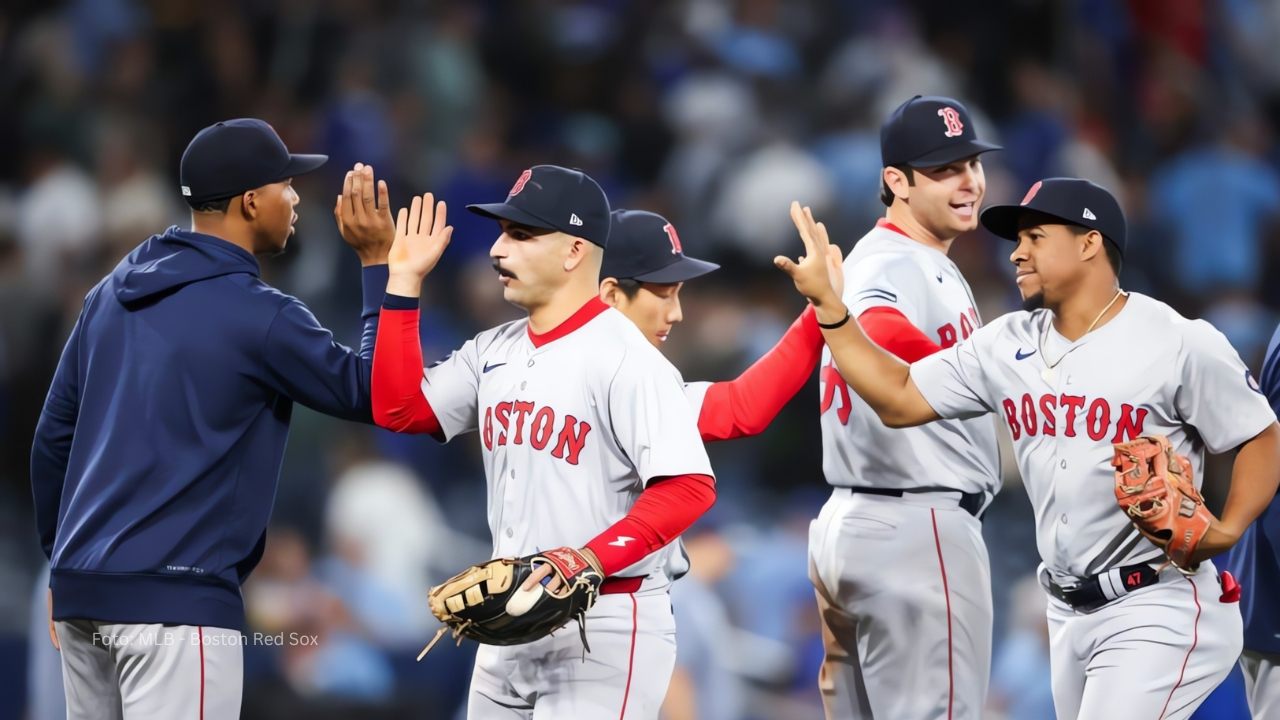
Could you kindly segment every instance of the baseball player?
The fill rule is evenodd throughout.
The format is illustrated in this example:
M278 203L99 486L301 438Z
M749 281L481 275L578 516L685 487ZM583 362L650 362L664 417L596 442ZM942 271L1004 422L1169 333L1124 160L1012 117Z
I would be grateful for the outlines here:
M869 342L813 260L774 259L814 304L828 344L844 378L889 426L910 427L946 418L968 418L995 412L1009 429L1019 467L1034 508L1043 585L1051 596L1047 613L1055 705L1060 718L1143 717L1186 718L1227 674L1240 653L1242 627L1238 605L1223 590L1211 557L1230 547L1273 497L1280 482L1280 427L1264 397L1252 389L1247 369L1222 334L1203 321L1189 321L1158 300L1118 289L1118 272L1125 246L1125 219L1111 193L1083 179L1052 178L1034 184L1020 205L989 207L980 217L987 230L1017 242L1011 257L1027 312L1010 313L975 331L968 340L909 365ZM1214 520L1190 560L1200 566L1185 575L1165 561L1163 549L1144 537L1116 505L1112 445L1145 435L1163 435L1199 469L1205 453L1238 450L1230 491L1221 520ZM827 241L822 229L796 212L808 256L823 252Z
M542 164L523 171L504 202L467 207L498 222L502 231L490 251L506 299L529 312L526 318L486 330L445 359L423 370L418 335L419 288L450 238L443 202L433 210L430 194L402 212L391 254L391 273L375 355L374 416L379 425L403 432L426 432L443 441L467 432L478 432L488 486L488 512L495 557L554 552L594 565L605 577L600 599L586 616L587 655L576 633L566 632L521 645L479 647L467 708L469 718L656 718L673 669L675 644L666 555L658 552L712 505L715 495L713 475L692 412L684 398L680 375L626 318L598 298L600 263L610 230L609 202L597 184L582 172ZM537 572L526 586L536 588Z
M364 341L359 353L337 344L302 303L262 282L256 255L281 253L292 233L298 196L290 179L322 166L325 155L291 155L269 124L255 118L220 122L197 133L181 157L181 190L192 209L192 230L172 228L143 242L89 293L57 367L37 428L30 464L36 523L43 550L51 561L50 638L61 654L68 718L166 719L181 717L238 719L241 701L244 609L239 588L261 558L294 401L346 419L371 422L370 380L373 346L389 247L379 229L393 227L383 183L376 209L372 168L356 166L334 208L342 233L365 265Z
M655 347L661 350L675 324L683 320L679 294L684 282L714 271L720 266L685 255L682 243L674 226L662 216L652 212L620 209L612 212L609 244L601 268L600 299L629 318ZM759 435L803 386L817 364L823 345L812 306L807 307L773 348L733 381L684 383L685 394L693 410L703 442ZM668 555L668 574L676 580L689 571L689 559L680 540L663 549ZM832 245L830 261L833 285L842 286L840 250Z
M827 718L894 718L977 717L984 706L990 671L993 616L989 561L978 518L1001 484L995 426L990 418L955 419L917 428L897 429L884 425L862 398L850 392L828 349L822 358L820 403L824 475L834 492L810 527L810 574L815 588L826 653L819 680ZM964 341L981 325L970 287L947 253L958 235L975 229L986 186L980 155L998 147L978 140L966 107L952 98L916 96L899 106L881 126L882 196L887 215L854 246L844 267L843 301L871 340L905 362L914 362Z
M679 296L683 283L716 270L719 265L687 256L675 227L659 214L637 210L617 210L612 213L610 240L601 268L600 299L623 314L637 326L650 343L661 350L675 324L684 319ZM733 381L685 383L685 391L697 418L699 432L704 441L724 440L757 435L763 431L804 384L816 366L823 343L811 305L792 324L778 343L754 364ZM839 250L833 246L829 262L835 283L841 283Z
M1239 578L1240 607L1244 624L1243 653L1240 662L1244 675L1249 703L1253 716L1257 718L1280 717L1280 496L1276 496L1258 519L1245 530L1237 544L1229 551L1223 564L1235 578ZM1261 372L1260 389L1266 396L1273 410L1280 409L1280 327L1269 344Z

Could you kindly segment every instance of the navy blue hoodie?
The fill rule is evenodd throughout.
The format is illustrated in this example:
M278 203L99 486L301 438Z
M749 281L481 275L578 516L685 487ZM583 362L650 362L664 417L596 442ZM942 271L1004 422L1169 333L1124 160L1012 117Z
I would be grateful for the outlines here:
M245 619L240 586L261 557L295 401L327 414L362 422L371 422L370 379L379 308L387 277L386 265L364 269L364 327L360 354L337 343L300 301L262 282L257 262L249 252L224 240L174 227L143 242L89 293L60 360L37 427L31 463L37 527L45 554L50 558L55 620L79 618L124 623L162 623L241 628Z

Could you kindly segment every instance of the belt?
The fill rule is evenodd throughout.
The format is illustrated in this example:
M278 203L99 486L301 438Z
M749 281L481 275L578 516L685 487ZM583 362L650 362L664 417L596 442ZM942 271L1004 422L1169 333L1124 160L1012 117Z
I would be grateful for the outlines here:
M1159 579L1159 572L1149 564L1144 563L1115 568L1085 579L1075 586L1063 587L1054 582L1046 570L1042 579L1044 585L1050 594L1079 612L1091 612L1135 590L1155 584Z
M839 489L843 489L855 494L863 494L901 498L909 494L929 492L959 492L961 496L958 506L976 518L981 520L984 514L983 509L987 495L982 492L965 492L943 488L924 488L920 490L911 490L865 487L835 486Z

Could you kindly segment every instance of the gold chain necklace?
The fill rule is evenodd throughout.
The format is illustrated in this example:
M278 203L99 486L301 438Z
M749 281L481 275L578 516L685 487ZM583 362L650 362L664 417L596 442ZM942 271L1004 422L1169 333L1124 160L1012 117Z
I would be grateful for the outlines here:
M1056 367L1072 352L1080 346L1074 345L1055 361L1050 363L1045 352L1044 342L1053 321L1051 316L1040 336L1038 345L1042 359L1047 366L1041 371L1042 378L1047 382L1052 382L1056 375ZM1101 319L1111 308L1122 295L1127 297L1128 293L1122 290L1118 290L1114 296L1092 321L1081 338L1090 333Z

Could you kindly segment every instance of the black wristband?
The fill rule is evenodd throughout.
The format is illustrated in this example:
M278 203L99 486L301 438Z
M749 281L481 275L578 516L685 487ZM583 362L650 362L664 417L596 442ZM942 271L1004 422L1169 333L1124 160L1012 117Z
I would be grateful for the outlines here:
M842 319L834 323L826 324L819 321L817 323L820 328L828 330L840 328L850 320L852 316L850 311L846 307L846 314Z

